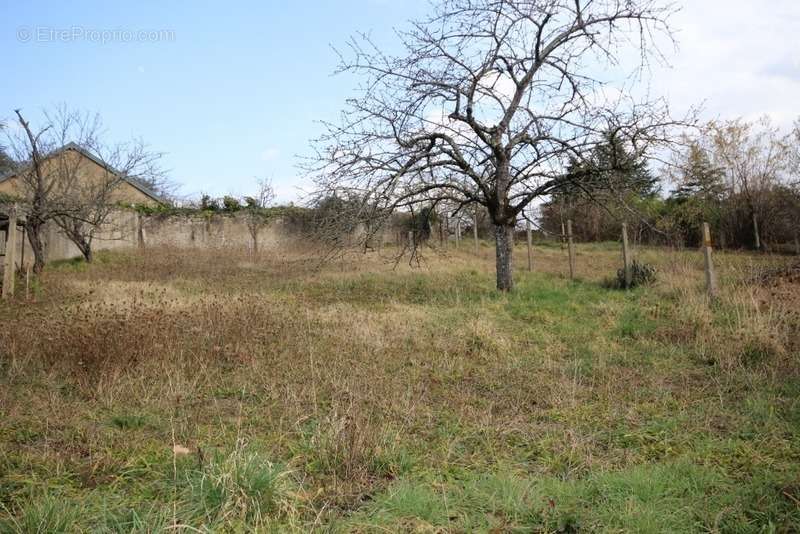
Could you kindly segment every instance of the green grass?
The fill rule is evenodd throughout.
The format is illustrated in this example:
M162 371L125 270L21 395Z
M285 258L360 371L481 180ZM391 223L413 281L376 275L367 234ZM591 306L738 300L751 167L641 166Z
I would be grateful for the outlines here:
M428 271L386 270L309 273L270 264L252 273L233 263L202 263L192 256L146 260L138 256L110 255L98 265L49 271L42 300L29 308L0 308L0 319L12 325L0 339L8 349L0 361L0 532L308 531L351 532L794 532L800 524L800 390L796 357L775 323L743 323L750 313L731 297L712 308L670 282L629 291L606 289L596 280L570 281L551 272L518 273L515 293L496 294L487 265L433 265ZM130 284L131 303L100 304L104 292ZM616 255L612 247L583 248L581 253ZM65 306L89 297L85 313ZM99 296L81 297L85 281ZM773 328L770 345L757 328ZM76 333L71 313L86 323ZM176 443L190 451L173 455ZM730 356L739 366L722 366Z
M73 258L52 261L47 265L51 269L61 271L71 271L76 272L85 271L89 266L82 256L78 256Z
M594 473L576 480L566 481L549 477L534 477L499 467L490 473L463 472L444 480L401 480L377 497L346 522L346 527L374 531L435 528L459 531L576 532L593 531L630 532L701 532L711 530L726 532L770 532L797 526L800 513L786 502L781 480L763 476L743 484L729 478L720 470L684 460L639 466L618 471Z

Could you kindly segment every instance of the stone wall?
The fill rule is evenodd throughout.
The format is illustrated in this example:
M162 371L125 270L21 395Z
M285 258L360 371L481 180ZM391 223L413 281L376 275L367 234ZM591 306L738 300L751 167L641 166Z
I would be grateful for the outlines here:
M282 219L275 219L266 224L260 225L254 238L249 228L246 215L222 215L217 214L210 216L189 217L183 216L173 216L169 217L157 216L142 218L142 235L144 246L168 246L180 248L232 248L252 250L255 245L260 250L276 249L289 244L294 234Z
M96 234L93 244L95 251L125 249L131 249L139 246L150 247L168 246L180 248L233 248L252 251L255 245L260 250L277 249L286 246L297 239L297 235L283 219L276 219L260 226L255 241L248 227L245 215L179 216L142 216L133 211L119 210L112 215L102 229ZM64 260L81 256L80 251L53 223L46 225L44 236L48 252L48 261ZM18 264L33 265L33 254L28 240L17 239L21 247L16 256ZM5 250L5 232L0 232L0 252Z

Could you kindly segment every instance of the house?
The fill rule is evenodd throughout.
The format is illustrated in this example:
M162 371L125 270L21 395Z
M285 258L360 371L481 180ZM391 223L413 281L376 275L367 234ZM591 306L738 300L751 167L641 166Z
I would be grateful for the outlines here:
M100 183L108 180L109 175L119 179L119 183L115 188L111 196L113 202L130 204L151 206L161 204L165 202L159 195L137 180L133 178L122 175L115 170L109 167L89 151L74 143L70 143L49 154L43 164L46 173L47 166L54 165L68 166L70 174L78 180L88 183ZM0 195L25 197L24 186L20 174L27 169L23 167L22 171L12 171L0 177Z
M54 174L59 172L70 175L69 187L93 186L108 183L112 178L116 183L108 196L111 203L120 205L120 209L115 210L96 234L94 248L98 250L136 246L139 230L139 217L133 210L122 209L123 205L156 206L166 201L144 184L133 178L126 176L111 168L89 151L74 143L70 143L47 155L41 166L46 176L49 167ZM0 229L0 255L4 252L9 230L1 221L7 221L8 208L4 208L3 199L26 198L26 186L23 173L31 167L23 167L0 176L0 225L5 226ZM48 260L66 259L80 256L80 250L52 223L47 224L44 234ZM33 256L28 240L23 238L17 241L20 249L16 257L25 263L32 261ZM68 169L68 173L63 172L64 168Z

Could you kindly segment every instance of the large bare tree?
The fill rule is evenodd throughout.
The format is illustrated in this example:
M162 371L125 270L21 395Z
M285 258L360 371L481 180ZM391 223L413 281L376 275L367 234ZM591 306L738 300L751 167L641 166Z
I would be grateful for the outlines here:
M352 38L339 70L363 75L364 82L358 95L350 100L339 122L326 124L326 133L314 142L318 157L311 167L320 190L341 192L348 190L364 199L364 214L385 214L417 204L454 206L451 217L480 204L488 213L495 228L497 289L512 290L512 232L521 213L537 199L560 189L567 181L579 186L583 175L565 172L568 161L580 162L610 135L630 153L646 158L659 153L659 147L669 141L671 127L676 125L663 101L633 98L631 88L651 60L664 60L658 44L673 46L669 19L675 9L659 0L446 0L437 4L430 18L411 23L410 29L397 33L404 51L395 55L384 52L367 36ZM630 69L617 68L631 58Z
M88 262L92 260L92 245L98 230L109 222L110 216L121 200L116 194L123 181L139 181L151 183L164 183L163 173L158 165L161 154L149 151L141 141L113 144L103 141L105 134L99 116L75 111L62 106L45 113L42 127L35 128L26 120L20 110L15 111L19 127L18 134L8 137L18 167L15 171L20 185L20 194L26 216L25 228L34 256L34 272L42 272L46 259L46 245L42 232L49 221L55 223L77 247ZM97 163L99 172L87 173L88 162L77 151L87 154Z

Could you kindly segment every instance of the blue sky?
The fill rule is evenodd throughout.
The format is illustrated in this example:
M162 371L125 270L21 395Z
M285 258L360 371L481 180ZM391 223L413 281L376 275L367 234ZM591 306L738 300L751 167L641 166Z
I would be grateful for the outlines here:
M389 37L394 23L421 13L422 1L235 2L49 2L0 0L0 45L7 75L0 87L0 117L9 118L15 108L22 108L34 122L42 108L65 102L72 108L99 112L110 135L121 140L134 136L143 138L154 150L166 152L165 165L187 193L244 194L253 189L254 177L272 177L283 200L295 197L296 155L307 151L308 140L320 130L314 121L335 118L345 98L351 94L356 80L331 75L338 60L330 45L343 42L352 32L371 29L377 37ZM175 39L152 42L117 42L102 44L88 39L37 41L41 32L49 36L48 28L69 29L75 27L91 30L137 29L172 30ZM27 30L33 36L29 42L20 42L17 32Z
M141 137L155 150L166 152L164 163L185 194L242 195L253 190L256 177L272 177L281 201L297 200L299 181L295 155L308 153L308 140L321 131L315 120L335 118L358 81L348 76L330 76L338 60L330 45L342 45L355 31L371 31L379 42L393 43L392 28L427 11L426 0L372 0L231 2L147 1L128 2L0 0L0 40L5 74L0 89L0 118L10 118L14 108L22 108L35 123L41 109L65 102L69 107L100 113L113 140ZM800 89L800 2L789 0L686 0L683 12L675 19L681 50L670 58L672 69L656 69L652 86L670 98L679 110L704 100L707 118L770 115L779 123L788 125L800 112L796 105ZM153 41L100 43L84 37L68 40L40 37L51 29L79 29L85 34L107 30L169 30L172 37Z

